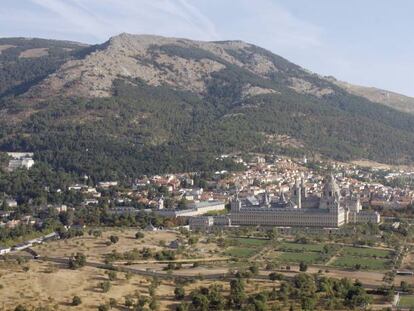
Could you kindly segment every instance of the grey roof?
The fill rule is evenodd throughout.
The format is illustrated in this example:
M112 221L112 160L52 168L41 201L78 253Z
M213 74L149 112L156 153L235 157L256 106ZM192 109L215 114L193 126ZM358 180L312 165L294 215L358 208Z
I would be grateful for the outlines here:
M246 198L246 200L249 205L252 205L256 206L260 205L260 203L258 199L254 196L250 196Z

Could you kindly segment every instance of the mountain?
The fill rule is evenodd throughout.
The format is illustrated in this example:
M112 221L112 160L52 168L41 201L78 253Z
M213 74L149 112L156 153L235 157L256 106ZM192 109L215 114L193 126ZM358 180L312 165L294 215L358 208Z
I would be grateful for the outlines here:
M410 113L414 113L414 98L385 90L372 87L367 87L355 85L342 81L337 80L331 77L328 79L346 90L350 93L359 96L363 97L373 102L379 103L387 106L401 111Z
M99 179L171 171L231 169L235 164L228 160L216 160L221 153L272 152L294 155L311 154L341 160L348 160L364 158L386 163L411 163L414 159L414 118L411 114L388 107L375 98L356 92L337 82L310 72L260 47L239 41L205 42L155 36L121 34L100 45L88 46L77 43L32 39L0 39L0 78L0 150L19 150L34 151L37 159L65 171L89 174Z
M86 47L84 44L72 42L40 39L18 38L0 38L0 98L6 96L24 93L31 86L45 78L50 74L56 71L66 60L69 56Z

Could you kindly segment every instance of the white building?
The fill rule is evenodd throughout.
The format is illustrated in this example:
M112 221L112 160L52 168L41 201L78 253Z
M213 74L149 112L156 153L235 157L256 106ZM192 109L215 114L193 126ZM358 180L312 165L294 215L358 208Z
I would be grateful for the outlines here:
M13 171L19 168L21 168L30 169L34 164L35 163L33 159L33 153L29 153L11 152L6 153L12 158L9 161L8 169L9 171Z
M13 199L8 198L4 200L6 201L6 203L9 208L16 208L18 204L17 205L17 201ZM3 201L0 201L0 207L3 203Z
M8 248L0 247L0 255L5 255L11 252L11 248Z
M115 187L118 186L118 182L116 181L103 181L105 182L100 182L98 183L98 187L106 189L111 187Z

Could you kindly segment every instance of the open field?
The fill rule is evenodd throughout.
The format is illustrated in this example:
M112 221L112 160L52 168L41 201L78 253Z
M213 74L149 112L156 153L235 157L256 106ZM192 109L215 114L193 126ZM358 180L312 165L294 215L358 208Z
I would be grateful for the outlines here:
M291 242L284 242L279 246L276 248L281 251L300 252L322 252L323 250L324 244L303 244Z
M34 248L41 256L52 257L68 257L77 252L81 252L85 254L89 261L99 262L103 262L104 256L102 255L110 253L115 250L118 252L124 252L136 248L140 249L146 247L156 250L163 250L159 243L164 243L167 245L172 241L177 239L177 233L165 231L151 232L144 232L145 236L143 239L136 240L135 237L136 229L112 229L102 230L102 237L94 237L86 234L81 237L77 237L65 240L60 240L37 246ZM110 244L108 243L110 235L115 235L119 237L119 241L115 244Z
M360 265L360 269L375 270L386 270L391 268L391 265L388 259L380 258L375 258L357 257L346 255L345 256L337 257L331 264L332 266L346 268L355 268L356 265Z
M125 273L119 272L109 291L105 294L98 287L99 283L108 279L107 271L88 266L77 270L69 270L66 264L62 265L46 262L47 258L68 258L72 253L83 252L87 257L88 263L103 263L104 255L114 252L124 252L136 249L150 248L158 251L171 250L168 246L171 241L188 239L183 234L170 231L144 232L145 238L135 239L136 229L103 229L102 236L96 237L87 235L66 240L54 241L34 247L45 260L33 261L19 266L15 262L12 267L4 265L0 269L0 295L3 305L0 304L0 310L12 311L16 301L33 306L43 305L58 306L58 310L74 310L69 304L74 295L80 296L83 302L81 310L96 310L98 304L107 302L110 297L123 303L125 295L134 295L137 291L142 295L147 295L151 278L141 275L134 275L128 280ZM231 270L246 270L255 262L259 267L258 276L247 283L250 293L267 288L271 289L279 284L268 280L268 275L273 271L265 269L266 262L271 261L290 266L290 271L282 266L277 271L290 278L299 273L298 264L302 261L309 265L308 272L336 278L348 277L353 280L358 279L368 286L376 287L383 284L383 269L389 258L384 258L388 251L372 249L363 250L359 257L350 256L361 250L351 247L337 247L334 254L324 254L324 244L302 244L290 242L278 242L253 238L226 238L227 247L219 247L214 236L197 236L198 240L194 245L184 245L185 256L181 255L172 261L180 266L167 272L168 262L151 258L128 262L120 260L115 262L115 266L133 269L137 273L149 271L172 276L192 276L196 283L186 284L187 293L201 282L208 284L218 282L224 286L223 292L228 291L228 282L220 279ZM176 302L173 295L175 286L173 280L164 279L159 275L162 284L157 288L157 296L160 301L160 310L174 310ZM367 261L366 268L374 271L341 271L341 268L352 268L355 263L363 264ZM328 267L312 264L324 264L329 256L334 256L332 261L335 266L345 260L344 266ZM119 236L119 241L114 244L108 243L110 235ZM24 272L23 266L28 266L28 271ZM232 261L227 257L233 257L238 259Z
M281 264L298 264L302 262L309 264L326 264L331 267L335 267L347 269L355 269L358 264L360 270L387 270L391 269L391 261L394 254L392 250L376 248L368 248L339 245L326 243L316 244L307 244L285 241L275 243L267 240L251 238L233 238L228 240L230 246L224 251L224 255L239 258L249 258L255 255L259 255L255 259L275 261Z
M403 308L414 308L414 296L412 295L406 295L408 296L403 295L405 296L400 296L400 300L398 306L398 307Z
M338 268L332 267L326 268L324 269L320 267L314 266L310 266L307 271L309 273L318 273L320 269L323 271L323 275L328 277L337 278L348 278L354 281L358 279L360 281L364 284L372 286L381 286L383 283L383 279L384 273L380 271L363 271L343 270ZM292 267L296 269L298 267Z
M124 296L129 294L134 295L136 291L145 296L148 292L149 280L139 276L132 276L130 280L126 280L124 273L118 273L118 279L111 282L112 286L108 292L104 293L99 289L98 284L108 278L104 270L86 267L78 270L70 270L64 267L58 267L57 265L43 262L33 261L24 265L29 267L29 271L24 272L21 266L2 263L0 267L1 278L0 282L3 286L0 290L1 301L0 304L0 309L5 311L12 310L19 303L28 306L48 306L58 308L58 310L97 310L98 305L109 300L109 298L114 298L120 302L124 301ZM161 298L161 305L165 306L171 302L173 287L166 284L157 291ZM74 295L79 296L82 301L82 305L78 307L71 306L70 303Z
M103 263L105 259L105 255L115 252L120 253L147 248L154 251L171 250L168 246L171 242L180 238L180 234L172 231L143 232L146 236L140 240L135 238L136 229L127 229L119 230L110 228L102 231L102 237L95 237L86 235L65 240L52 241L46 244L35 246L34 249L43 257L48 257L69 258L73 253L81 252L85 254L89 261ZM186 246L186 250L176 259L207 259L211 257L215 258L221 256L222 250L214 243L208 243L204 240L200 239L198 243L190 246ZM119 237L119 241L115 244L109 243L109 237L112 235ZM143 261L153 261L153 258L148 258Z
M247 258L253 256L256 252L256 250L252 248L242 247L230 247L225 251L225 255L226 255L239 258Z
M392 167L396 167L398 168L400 166L395 166L387 164L376 162L371 160L363 159L359 159L361 160L355 160L350 162L358 166L373 168L378 169L383 169L387 170L391 168Z
M385 258L389 258L393 255L392 251L380 249L367 248L349 247L343 247L342 252L343 254L360 257L370 257Z
M393 255L394 255L392 251L384 249L370 248L364 248L347 246L343 246L339 252L339 256L334 258L328 265L332 266L350 269L354 268L359 264L359 269L374 270L388 270L392 268L391 260Z
M239 258L248 258L254 255L259 253L270 241L265 239L247 238L229 238L226 242L229 246L225 250L223 254L226 256L229 256Z
M294 252L284 252L277 254L276 258L279 262L284 263L294 263L299 264L297 263L303 262L307 264L310 264L323 263L324 260L320 253L314 252L302 252L298 253Z
M323 252L325 244L304 244L292 242L287 242L285 241L278 244L273 248L272 248L264 255L265 259L276 261L282 264L298 264L301 262L308 264L323 264L330 259L330 255L326 254Z
M108 302L110 298L114 298L119 304L123 304L126 296L137 297L148 296L152 278L134 275L127 278L125 273L118 272L116 280L110 282L111 286L108 292L104 293L99 287L100 283L109 279L105 270L87 267L76 270L70 270L66 267L41 261L31 261L21 265L10 262L0 262L1 287L0 292L0 311L13 311L17 304L22 304L30 309L41 306L47 306L54 309L67 311L72 310L96 311L100 304ZM175 310L175 305L179 303L174 297L175 282L171 280L159 280L160 284L155 288L156 296L160 304L160 311L169 310ZM223 286L222 294L229 295L229 282L216 280L198 280L194 277L194 282L190 282L184 286L186 293L200 286L208 286L212 284L218 284ZM271 290L278 284L264 278L264 280L250 281L246 283L246 293L253 293L262 290ZM70 304L75 295L81 297L82 305L75 307ZM200 274L207 268L197 268L192 273ZM127 310L123 305L113 310ZM24 271L23 267L28 267L28 271Z
M233 238L228 241L232 244L230 245L236 245L246 247L262 247L268 244L270 242L269 241L265 239L245 238Z

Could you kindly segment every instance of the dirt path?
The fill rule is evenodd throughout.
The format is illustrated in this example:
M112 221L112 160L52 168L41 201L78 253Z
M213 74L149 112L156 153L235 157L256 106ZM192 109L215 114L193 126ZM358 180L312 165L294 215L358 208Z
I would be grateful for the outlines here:
M179 263L184 263L182 264L188 263L192 263L196 262L200 263L207 262L205 263L212 262L218 262L227 261L231 259L230 257L211 257L207 258L202 258L186 259L166 260L161 261L153 260L141 260L128 262L122 261L117 261L113 263L120 264L127 264L125 263L132 264L158 264Z
M338 257L338 253L337 253L331 257L325 264L325 266L328 266L334 262Z

